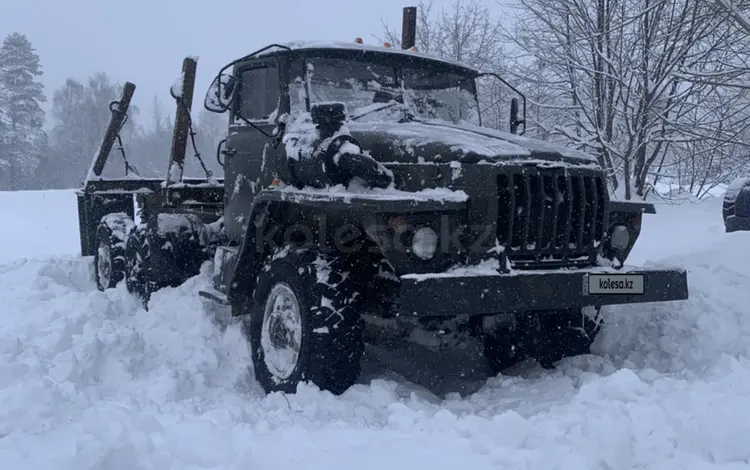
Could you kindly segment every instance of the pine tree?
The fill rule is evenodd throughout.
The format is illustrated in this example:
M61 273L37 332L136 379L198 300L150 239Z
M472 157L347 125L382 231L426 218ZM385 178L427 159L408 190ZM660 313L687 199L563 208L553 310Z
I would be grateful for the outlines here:
M7 178L10 168L10 158L8 154L8 147L7 142L8 138L6 126L4 120L4 115L2 106L0 106L0 190L5 188L4 182ZM0 103L2 100L2 89L0 89Z
M45 115L41 105L46 99L43 90L43 85L36 79L42 75L40 60L31 43L25 35L18 33L11 33L5 39L0 47L0 113L2 137L2 160L6 165L0 164L0 187L7 189L21 189L29 183L38 165L40 154L39 143L45 141L42 136Z

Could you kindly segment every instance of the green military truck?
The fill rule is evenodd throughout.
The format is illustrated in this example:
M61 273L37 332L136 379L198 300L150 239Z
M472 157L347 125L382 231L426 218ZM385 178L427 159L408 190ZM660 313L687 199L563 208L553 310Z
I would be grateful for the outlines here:
M225 171L223 180L104 180L93 172L79 196L83 255L94 255L100 289L108 288L125 278L128 288L147 302L151 292L168 285L176 285L197 274L203 262L213 262L213 286L199 294L224 307L241 323L251 346L254 375L266 391L292 392L304 380L340 394L357 381L365 337L377 341L377 332L427 328L444 335L466 334L480 339L488 362L497 373L528 356L549 367L563 357L586 353L601 327L600 308L606 305L688 299L687 275L683 269L635 269L624 264L640 234L642 215L656 212L651 204L614 200L604 171L592 156L520 135L525 127L525 98L519 93L508 109L510 133L484 127L478 105L476 80L481 76L503 81L500 77L410 50L357 44L292 43L271 45L230 63L218 73L203 102L208 110L229 115L228 135L216 151ZM191 76L172 92L183 109L193 98ZM139 217L133 212L133 193L138 199ZM176 143L189 134L176 128Z

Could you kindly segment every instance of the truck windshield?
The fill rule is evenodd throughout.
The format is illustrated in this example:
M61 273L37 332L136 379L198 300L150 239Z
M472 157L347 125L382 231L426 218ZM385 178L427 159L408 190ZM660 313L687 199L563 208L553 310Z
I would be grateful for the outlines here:
M416 118L446 121L455 124L479 125L479 114L473 75L433 65L422 66L396 67L389 64L348 59L322 58L308 59L308 76L310 92L310 103L337 101L345 103L350 118L362 121L396 121L403 118L404 110ZM303 99L304 94L291 91L294 109L295 96ZM296 80L298 91L302 91L302 77Z

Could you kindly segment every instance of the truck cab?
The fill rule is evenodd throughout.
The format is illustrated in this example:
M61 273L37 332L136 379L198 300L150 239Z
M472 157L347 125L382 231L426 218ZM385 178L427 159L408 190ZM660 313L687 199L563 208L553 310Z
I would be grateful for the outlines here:
M227 207L227 232L232 240L242 236L246 220L243 213L260 188L268 187L276 177L288 182L292 177L284 163L288 157L286 145L279 145L287 126L308 114L315 105L336 102L345 104L348 130L365 151L390 168L413 164L431 163L440 154L447 165L456 160L461 150L450 149L450 143L429 142L434 148L421 148L422 142L412 139L415 146L410 147L409 134L452 132L465 143L482 136L462 135L454 129L463 125L482 126L475 80L479 72L460 64L402 50L353 44L331 43L293 43L282 46L274 46L232 66L232 75L236 81L236 97L231 103L225 163ZM437 125L445 124L454 128L415 128L413 124L422 122ZM265 162L282 162L272 171L266 171ZM398 183L414 189L420 186L409 179Z

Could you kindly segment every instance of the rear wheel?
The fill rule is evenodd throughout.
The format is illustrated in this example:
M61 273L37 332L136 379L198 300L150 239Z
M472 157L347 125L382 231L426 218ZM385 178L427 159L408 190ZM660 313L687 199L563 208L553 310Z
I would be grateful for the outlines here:
M126 284L128 291L136 296L146 309L153 289L150 273L150 264L151 252L146 233L146 226L142 224L134 227L128 239L125 252L126 266Z
M114 287L124 279L126 267L125 258L125 248L127 237L133 226L133 222L126 213L113 213L103 217L96 231L97 249L94 254L95 277L97 288L101 291Z
M243 306L240 314L248 314L243 326L251 347L255 377L267 393L278 391L294 394L299 383L308 381L335 394L340 394L354 384L360 373L360 358L363 352L362 325L357 306L360 296L350 275L350 270L339 257L287 247L276 251L261 269L252 306Z
M199 274L202 263L208 260L208 233L206 227L196 216L188 214L171 214L161 213L149 218L147 224L141 224L133 229L126 245L127 283L128 290L139 298L146 309L152 294L165 287L177 287L191 277Z

